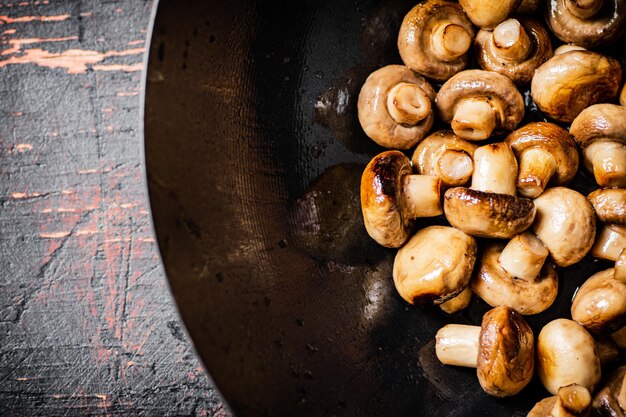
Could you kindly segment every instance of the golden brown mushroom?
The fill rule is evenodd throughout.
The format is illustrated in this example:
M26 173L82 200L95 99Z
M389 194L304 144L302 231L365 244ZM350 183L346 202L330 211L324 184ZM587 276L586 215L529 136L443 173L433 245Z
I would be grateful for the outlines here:
M530 381L533 375L534 367L534 339L532 331L521 315L508 307L500 306L489 311L484 315L481 326L456 325L452 324L445 326L438 331L436 337L436 355L443 364L477 368L477 375L481 386L485 392L494 397L508 397L516 394L524 388Z
M491 0L459 0L459 2L470 19L476 26L483 28L490 29L502 22L521 4L521 0L502 0L495 2Z
M582 111L571 125L570 132L582 149L583 163L586 169L593 174L598 184L602 187L613 187L626 188L626 107L617 105L604 103L591 106Z
M366 167L362 175L360 188L362 212L366 229L369 235L382 246L389 247L399 247L408 239L412 220L421 217L430 217L442 214L440 199L440 192L441 184L438 177L412 174L412 169L409 159L402 153L398 151L386 151L374 157Z
M548 0L547 23L558 38L565 42L588 47L592 47L616 41L623 34L626 27L626 2L622 0Z
M432 110L436 93L427 81L407 67L399 65L390 65L374 71L367 79L360 91L358 102L358 115L361 126L367 135L378 144L386 148L407 149L412 147L425 137L432 126L434 121L434 114Z
M474 30L470 21L461 8L458 3L445 0L428 0L413 7L404 18L399 32L398 47L401 58L405 65L417 72L429 78L439 81L444 81L465 68L469 60L469 51L474 34Z
M516 19L508 19L496 26L494 30L481 29L474 40L476 58L481 68L485 70L494 71L509 77L516 85L525 85L530 83L536 69L550 58L553 54L550 38L548 33L538 21L528 18L520 18Z
M540 110L552 118L564 122L571 122L585 109L593 104L612 101L617 97L621 83L621 70L619 62L614 59L595 52L584 50L569 50L568 52L556 54L537 69L531 83L531 95Z
M534 198L540 195L548 185L563 185L572 180L578 169L579 158L576 143L570 134L562 128L552 123L538 122L529 124L511 133L506 139L519 161L519 173L517 181L517 189L522 196Z
M586 197L591 203L600 221L604 223L626 225L626 189L620 188L611 189L609 188L595 190Z
M451 78L442 86L437 95L436 102L441 119L446 123L450 123L454 133L464 140L483 140L489 138L493 132L511 131L517 126L524 116L524 102L523 98L511 80L505 76L495 72L478 70L469 70L458 73Z
M589 415L591 404L591 394L587 388L576 384L573 384L559 388L556 396L546 398L537 403L526 417L585 417Z
M459 230L445 226L430 226L419 231L399 250L394 260L393 273L394 284L398 292L408 303L421 305L430 304L440 304L456 296L463 291L469 282L476 258L477 246L475 239Z

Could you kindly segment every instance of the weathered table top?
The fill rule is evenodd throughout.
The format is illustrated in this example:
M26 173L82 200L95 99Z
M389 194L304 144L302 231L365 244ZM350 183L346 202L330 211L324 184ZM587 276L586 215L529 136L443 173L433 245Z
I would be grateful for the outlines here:
M132 416L227 416L226 411L186 340L178 320L159 261L151 227L143 181L140 101L142 62L152 5L151 1L19 0L0 2L0 196L2 203L0 226L0 416L70 416L81 415Z

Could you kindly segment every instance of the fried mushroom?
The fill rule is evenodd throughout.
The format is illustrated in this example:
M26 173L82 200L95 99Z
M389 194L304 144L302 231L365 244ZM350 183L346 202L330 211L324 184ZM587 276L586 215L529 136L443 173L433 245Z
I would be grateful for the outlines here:
M612 189L608 188L596 190L590 193L587 197L594 209L599 220L604 223L623 225L626 225L626 189L620 188Z
M459 2L470 19L475 25L483 28L490 29L502 22L521 4L521 0L501 0L497 2L489 0L459 0Z
M587 388L576 384L573 384L559 388L556 396L546 398L537 403L526 417L584 417L589 415L592 399L591 394Z

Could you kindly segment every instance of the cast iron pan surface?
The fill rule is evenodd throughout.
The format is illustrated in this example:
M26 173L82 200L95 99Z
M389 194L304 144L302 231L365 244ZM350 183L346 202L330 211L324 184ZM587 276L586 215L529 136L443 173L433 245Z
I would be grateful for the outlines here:
M480 389L475 370L441 366L434 354L434 335L446 323L478 324L489 306L477 300L464 312L449 317L437 308L411 308L396 293L390 276L395 251L381 248L367 236L362 221L359 198L360 174L370 158L382 150L366 137L357 123L356 104L359 89L370 72L386 64L401 63L395 42L403 15L415 4L411 1L309 1L161 0L151 46L146 95L146 156L151 202L159 245L172 290L186 326L207 369L238 417L287 416L525 416L535 402L548 395L537 379L517 397L501 400L489 397ZM543 325L556 317L569 317L570 300L577 286L594 272L611 266L589 259L560 272L559 296L548 312L527 318L537 335ZM572 185L585 195L596 187L584 173ZM545 119L532 105L524 122ZM445 224L443 217L426 223Z

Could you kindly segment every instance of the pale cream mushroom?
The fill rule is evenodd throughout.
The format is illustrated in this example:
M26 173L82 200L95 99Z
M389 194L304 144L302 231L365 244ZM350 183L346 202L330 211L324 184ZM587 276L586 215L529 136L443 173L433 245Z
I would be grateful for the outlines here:
M398 47L401 58L405 65L417 72L429 78L439 81L444 81L465 68L468 64L469 58L469 52L474 34L474 30L470 21L461 8L458 3L444 0L428 0L413 7L404 18L398 35Z
M556 298L558 287L558 276L554 268L548 263L544 264L549 252L540 240L529 232L525 232L509 241L506 246L502 243L491 243L484 249L476 271L471 281L471 287L474 292L489 305L494 306L505 305L524 315L530 315L540 313L550 307Z
M390 65L374 71L367 79L360 91L358 102L358 115L360 123L367 136L383 147L398 149L409 149L425 137L432 126L435 119L433 109L435 92L427 81L407 67L399 65Z
M385 151L372 159L366 167L361 178L360 192L362 213L367 233L379 244L386 247L400 247L409 237L413 220L422 217L432 217L442 214L440 199L441 182L437 177L413 174L409 159L402 153L398 151Z
M457 74L444 83L437 94L436 102L440 117L446 123L450 123L454 133L462 139L479 141L489 138L493 132L504 132L513 130L520 122L524 115L524 99L511 80L505 76L492 71L468 70Z
M459 2L470 19L476 26L489 29L494 27L505 20L521 3L521 0L502 0L495 2L491 0L459 0Z
M506 140L514 152L519 162L519 172L517 180L517 189L522 196L534 198L540 195L548 185L563 185L572 180L578 169L579 159L577 146L572 136L564 129L552 123L539 122L526 125L510 134Z
M551 321L542 328L537 340L537 369L540 379L544 386L551 394L556 395L560 388L572 384L578 384L585 387L592 393L601 378L601 367L598 349L594 339L581 325L574 321L562 318Z
M473 158L474 152L478 146L474 144L459 138L452 131L439 131L430 135L420 142L414 152L412 158L413 167L418 174L436 176L440 178L444 186L457 186L466 184L472 176L473 170Z
M557 395L546 398L537 403L526 417L585 417L589 415L592 399L591 394L586 387L576 384L572 384L558 389Z
M604 223L626 225L626 189L620 188L611 189L607 188L596 190L590 193L587 197L594 209L599 220Z
M496 397L508 397L516 394L524 388L531 380L534 370L534 337L531 329L520 314L505 306L499 306L487 312L483 317L481 326L474 326L450 324L437 331L435 348L437 357L443 364L476 368L480 385L487 394Z
M618 105L604 103L595 105L585 109L580 114L573 122L570 128L570 132L582 149L583 163L586 169L593 174L598 184L602 187L613 187L626 188L626 107Z
M473 236L497 238L511 238L527 229L532 223L535 216L535 208L533 202L528 199L516 197L517 162L508 144L501 142L483 146L477 149L474 154L474 172L470 188L458 187L447 190L444 197L444 212L449 222L454 226Z
M471 301L472 297L472 291L468 285L463 291L456 296L439 305L442 310L448 314L453 314L462 310L468 307Z
M536 208L537 214L532 229L549 250L552 259L556 265L564 267L577 263L587 254L593 245L596 229L596 218L593 208L587 199L576 191L563 187L555 187L547 190L533 201Z
M601 416L622 417L626 417L626 384L624 384L626 377L626 366L621 366L612 373L607 380L604 387L596 393L593 399L592 406L596 413Z
M599 53L585 50L570 50L566 52L556 54L537 69L531 83L531 95L538 108L550 117L561 122L572 122L584 109L595 104L612 101L617 97L621 83L621 67L617 60Z
M593 246L590 253L593 257L612 261L616 261L624 248L626 248L626 226L614 224L605 224L599 231L597 235Z
M445 226L431 226L418 231L397 253L394 261L393 272L393 279L396 288L401 297L411 304L423 305L428 304L440 304L456 296L463 291L469 282L476 258L477 244L474 238L457 229Z

